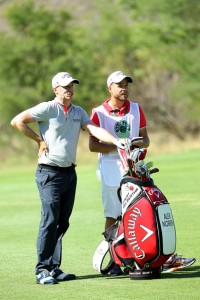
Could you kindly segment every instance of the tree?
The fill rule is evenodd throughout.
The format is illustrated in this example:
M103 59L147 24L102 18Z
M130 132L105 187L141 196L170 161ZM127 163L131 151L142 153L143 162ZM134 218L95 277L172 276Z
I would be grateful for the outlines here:
M197 0L141 0L115 0L109 1L104 0L93 3L93 11L88 13L87 22L78 23L79 16L73 18L65 9L52 10L32 1L17 2L8 8L6 16L11 28L10 34L0 33L1 42L0 47L0 84L2 99L0 103L0 113L1 123L8 122L16 113L40 102L50 100L54 97L50 85L52 77L59 71L65 70L80 79L81 83L77 88L74 101L78 105L82 105L90 113L92 107L102 102L109 94L106 89L106 78L112 72L119 69L132 75L135 83L131 92L130 98L141 103L150 122L150 129L165 128L173 132L183 139L186 129L198 133L200 126L199 118L200 108L199 98L200 94L199 78L200 80L199 43L200 26L198 20L200 5Z
M51 100L55 96L51 89L51 79L59 71L67 71L80 79L84 79L83 85L79 89L81 97L75 99L77 105L84 103L84 107L88 109L88 91L91 85L91 74L97 73L98 65L91 59L92 55L92 50L88 43L84 38L79 38L84 35L82 29L72 25L71 18L68 12L63 10L53 11L49 10L43 6L36 7L33 1L25 1L22 6L18 2L8 8L6 12L6 17L12 29L8 36L4 33L0 34L1 39L0 52L0 85L3 98L0 105L0 114L6 120L23 110L40 102Z
M155 123L173 132L183 139L186 131L198 132L200 128L199 116L200 110L199 97L200 99L200 63L198 58L199 54L200 27L199 22L200 4L198 0L191 1L189 0L154 0L150 1L146 0L141 1L119 0L132 14L131 31L131 38L132 52L130 52L129 60L133 62L134 73L136 81L137 93L144 101L149 119L153 116Z

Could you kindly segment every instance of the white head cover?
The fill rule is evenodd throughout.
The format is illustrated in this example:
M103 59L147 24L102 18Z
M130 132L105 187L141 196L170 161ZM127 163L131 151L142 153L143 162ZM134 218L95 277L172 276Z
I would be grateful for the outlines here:
M93 256L93 265L94 269L98 271L100 273L101 273L103 261L105 257L109 250L109 243L107 241L103 240L99 245L96 250Z

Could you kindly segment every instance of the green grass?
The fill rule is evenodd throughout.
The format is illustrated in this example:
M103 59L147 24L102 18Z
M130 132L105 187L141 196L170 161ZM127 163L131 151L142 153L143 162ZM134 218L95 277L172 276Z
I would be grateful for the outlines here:
M149 157L146 161L152 160L161 171L153 176L155 183L163 192L170 202L175 222L177 234L177 252L187 257L196 257L197 261L194 265L181 271L168 274L163 274L159 280L131 280L126 276L115 278L98 274L92 267L92 259L94 251L103 238L102 234L104 223L100 186L95 174L96 168L95 164L81 165L77 167L78 179L78 185L75 206L72 216L69 230L63 240L63 256L62 269L68 272L73 272L78 276L77 280L63 283L53 286L46 286L36 285L34 273L36 261L36 241L40 215L40 203L34 179L35 166L22 167L24 166L2 168L0 174L0 184L1 188L0 199L0 268L1 272L0 285L0 298L4 300L11 299L24 300L33 299L54 299L58 300L65 299L94 300L111 299L158 300L167 299L178 300L191 299L195 300L199 299L200 291L200 195L199 191L200 181L199 171L200 167L200 150L153 157Z

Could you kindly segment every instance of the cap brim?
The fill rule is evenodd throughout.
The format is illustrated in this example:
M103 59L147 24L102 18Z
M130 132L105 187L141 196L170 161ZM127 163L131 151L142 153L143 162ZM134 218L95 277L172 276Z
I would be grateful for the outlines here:
M130 77L129 76L125 77L128 81L130 83L134 82L132 81L134 80Z
M133 79L131 77L127 76L124 77L120 79L120 80L116 82L116 81L113 83L118 83L125 79L127 79L128 82L131 83L133 82Z
M116 84L121 82L122 80L127 79L128 83L132 83L133 81L133 79L129 76L125 76L121 78L117 81L117 80L107 83L108 88L112 83L115 83Z
M80 82L79 80L75 79L72 81L77 84L81 83Z
M78 84L80 83L78 79L70 79L72 80L68 80L62 83L62 86L61 84L59 85L63 87L68 85L72 82Z

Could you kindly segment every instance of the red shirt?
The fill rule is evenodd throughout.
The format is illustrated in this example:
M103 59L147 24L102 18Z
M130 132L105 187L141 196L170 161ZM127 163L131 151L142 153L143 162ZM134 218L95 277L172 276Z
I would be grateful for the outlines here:
M102 104L107 111L110 115L121 116L123 116L127 114L130 110L130 104L129 100L126 100L124 104L121 109L113 109L108 103L110 99L111 98L109 98ZM140 128L142 128L146 126L146 121L144 113L141 107L139 105L140 119ZM98 115L97 113L93 111L91 118L92 121L98 126L100 126L100 121L99 123Z

